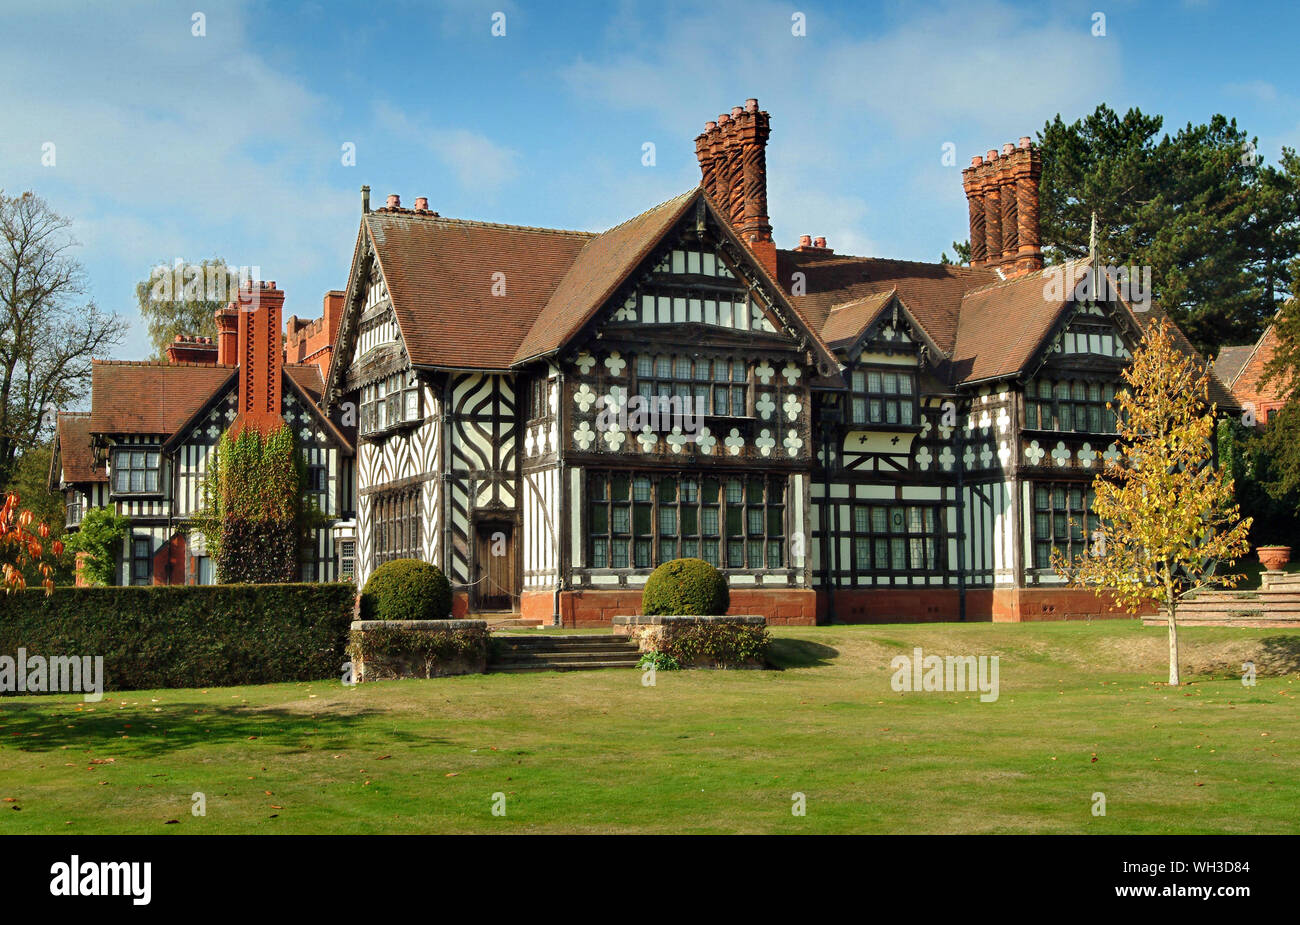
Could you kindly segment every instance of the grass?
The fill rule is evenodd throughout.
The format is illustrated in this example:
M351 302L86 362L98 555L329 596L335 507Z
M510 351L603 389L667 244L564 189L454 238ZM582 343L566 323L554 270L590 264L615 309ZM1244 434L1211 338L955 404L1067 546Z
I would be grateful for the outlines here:
M1300 632L1200 627L1181 631L1190 682L1175 690L1157 682L1166 677L1164 630L1126 621L1042 625L942 624L777 629L773 657L783 671L660 672L652 688L634 670L482 676L378 683L351 688L332 682L111 694L95 705L69 696L0 699L0 833L747 832L1034 832L1067 833L1299 832ZM999 655L1000 698L983 704L975 693L895 693L888 661L916 646L931 654ZM1242 686L1239 665L1250 657L1262 672L1255 687ZM206 797L206 816L191 815L192 794ZM806 795L806 816L791 814L795 793ZM1091 814L1097 792L1105 794L1106 816ZM505 816L493 816L494 794L504 794Z

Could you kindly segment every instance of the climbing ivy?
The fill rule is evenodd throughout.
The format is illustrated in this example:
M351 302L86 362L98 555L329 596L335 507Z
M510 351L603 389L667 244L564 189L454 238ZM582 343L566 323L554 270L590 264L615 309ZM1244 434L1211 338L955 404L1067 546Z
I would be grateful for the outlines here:
M204 535L220 584L294 582L299 579L299 551L309 519L302 497L303 465L289 428L283 427L266 437L254 428L245 428L235 436L228 430L220 439L204 485L204 510L196 520L196 528Z

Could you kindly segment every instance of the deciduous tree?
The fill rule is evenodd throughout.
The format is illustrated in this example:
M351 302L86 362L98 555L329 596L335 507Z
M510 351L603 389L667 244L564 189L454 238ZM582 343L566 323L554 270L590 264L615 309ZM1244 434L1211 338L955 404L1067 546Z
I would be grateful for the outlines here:
M0 488L9 487L19 455L52 433L57 410L82 400L89 388L92 356L103 356L125 333L125 323L115 315L101 313L92 302L81 301L85 288L83 267L70 255L76 243L68 233L70 222L53 211L44 200L30 192L8 198L0 190Z
M1072 583L1110 596L1132 612L1153 604L1164 611L1168 628L1170 685L1179 685L1177 611L1180 600L1199 589L1216 586L1231 587L1241 578L1226 571L1248 552L1249 518L1242 520L1234 497L1232 475L1213 464L1214 407L1209 403L1207 374L1174 343L1172 326L1163 320L1149 327L1143 343L1122 375L1126 385L1116 396L1119 456L1109 459L1094 481L1095 500L1091 513L1098 521L1090 550L1072 561L1054 549L1051 564Z

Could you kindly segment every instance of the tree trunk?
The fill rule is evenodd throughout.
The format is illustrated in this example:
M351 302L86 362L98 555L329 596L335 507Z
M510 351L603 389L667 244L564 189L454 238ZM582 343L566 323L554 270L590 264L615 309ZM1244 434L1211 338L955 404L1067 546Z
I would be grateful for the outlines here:
M1171 599L1167 605L1169 660L1169 684L1177 687L1180 683L1178 655L1178 646L1176 616L1176 606Z

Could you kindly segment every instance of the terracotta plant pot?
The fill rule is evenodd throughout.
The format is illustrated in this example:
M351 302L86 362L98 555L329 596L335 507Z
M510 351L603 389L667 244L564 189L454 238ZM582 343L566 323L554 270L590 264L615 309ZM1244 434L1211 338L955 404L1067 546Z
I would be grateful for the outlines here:
M1278 571L1289 562L1291 551L1290 546L1262 546L1257 548L1257 553L1260 561L1267 571Z

